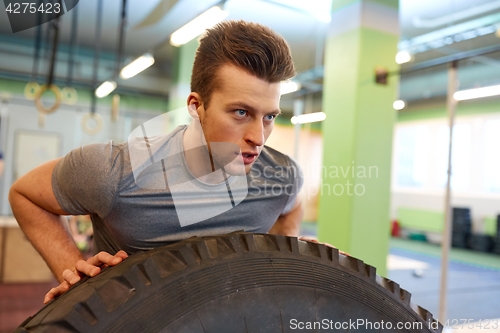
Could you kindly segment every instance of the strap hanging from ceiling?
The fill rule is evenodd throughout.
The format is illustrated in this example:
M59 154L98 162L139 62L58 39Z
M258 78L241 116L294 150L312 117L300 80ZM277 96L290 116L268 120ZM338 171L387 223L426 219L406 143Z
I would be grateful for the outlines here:
M119 111L120 95L118 94L114 94L112 99L111 114L111 119L114 123L115 122L118 120L119 116Z
M59 107L61 103L61 93L58 87L53 83L57 52L59 33L59 22L60 16L52 20L52 30L54 30L54 34L50 64L49 75L48 73L47 83L41 86L35 97L35 104L40 113L48 114L56 111ZM45 91L52 90L56 96L56 99L53 105L49 108L45 108L41 100L41 97ZM60 4L62 9L61 0L58 0Z
M89 135L93 135L97 133L102 129L103 121L102 117L96 112L96 96L95 91L97 86L99 59L101 48L101 38L102 18L102 14L103 0L98 0L96 16L95 44L94 55L94 59L92 81L91 109L90 113L84 115L82 119L82 130ZM96 123L95 127L89 127L88 122L92 118Z
M127 0L123 0L122 2L122 6L120 22L120 27L118 44L117 49L117 59L115 65L114 78L118 77L120 70L122 66L122 60L124 48L125 36L125 30L127 22L127 15L126 6Z
M73 7L72 19L71 36L69 52L67 76L67 80L66 85L62 90L62 99L65 104L72 105L76 103L78 99L78 95L76 90L72 86L75 53L76 53L77 40L78 18L78 6Z
M115 65L114 76L114 80L116 80L122 67L122 61L124 50L125 34L125 30L127 23L127 10L126 6L127 4L127 0L123 0L122 5L119 36L117 48L117 57ZM120 97L118 94L114 94L112 99L111 118L113 122L117 121L119 116L119 107Z
M50 62L49 55L50 43L50 39L52 28L52 23L48 23L46 26L45 35L44 40L40 42L43 46L41 47L44 51L42 59L46 60L45 64L48 64ZM44 127L46 113L38 111L38 127ZM45 22L51 22L52 16L54 14L46 11L44 14ZM54 0L48 0L48 3L52 5ZM40 87L35 95L35 99L40 89ZM43 4L44 0L41 0Z
M37 24L35 41L34 54L34 58L32 72L30 80L25 87L24 92L25 97L29 100L34 100L37 92L40 88L39 84L37 83L38 69L40 53L41 44L42 40L42 24L41 26L42 18L42 13L38 11L37 16ZM42 0L38 0L37 7L38 8Z
M44 58L48 59L49 57L50 43L50 39L52 27L52 23L48 23L45 33L44 42ZM52 17L53 13L46 11L45 13L46 19L45 17L46 22L51 22ZM54 0L47 0L47 5L50 3L52 7L53 5Z
M98 75L99 60L101 48L101 41L102 19L102 14L103 0L98 0L98 3L96 17L96 28L94 42L95 40L94 58L93 69L92 82L92 86L93 92L92 96L91 113L95 113L96 109L96 98L95 91L97 87Z

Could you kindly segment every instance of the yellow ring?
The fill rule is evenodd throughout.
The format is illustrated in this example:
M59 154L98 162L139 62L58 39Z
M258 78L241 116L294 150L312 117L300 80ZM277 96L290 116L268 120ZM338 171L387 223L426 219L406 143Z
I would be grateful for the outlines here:
M62 90L62 102L68 105L75 105L78 99L78 94L76 90L72 87L64 87Z
M35 99L35 104L38 110L43 113L48 114L55 112L60 106L62 98L61 93L59 89L55 84L47 85L45 84L40 87L40 89L37 93ZM41 97L45 91L50 90L51 90L55 93L56 97L56 99L53 106L49 108L45 108L41 100Z
M97 113L87 113L82 117L81 126L82 124L82 129L86 134L91 135L97 134L97 133L101 131L103 124L103 118ZM97 123L95 128L90 128L88 125L88 120L92 117Z
M24 90L24 95L26 99L30 100L34 100L40 88L40 86L37 82L33 82L33 81L27 83Z

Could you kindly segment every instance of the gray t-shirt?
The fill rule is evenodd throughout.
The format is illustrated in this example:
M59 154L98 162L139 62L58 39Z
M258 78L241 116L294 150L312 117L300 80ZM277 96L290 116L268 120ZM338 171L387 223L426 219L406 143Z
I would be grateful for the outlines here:
M180 189L171 190L167 177L190 176L183 154L164 154L171 156L141 169L141 175L154 175L150 177L134 178L137 161L130 158L133 143L116 144L111 140L108 144L91 144L73 150L56 165L52 175L52 186L56 199L64 211L72 215L90 215L93 223L96 251L106 251L113 254L122 249L129 253L150 249L194 236L204 236L228 233L240 230L251 232L265 233L271 228L281 214L289 212L294 204L303 182L302 173L297 163L288 156L266 146L246 177L245 192L234 188L238 177L229 177L228 181L214 185L206 184L191 177L191 181L180 185ZM182 139L186 126L180 126L167 136L154 138L155 142L147 142L150 155L152 146L163 152L182 152ZM197 220L187 224L179 217L187 212ZM238 200L238 191L244 195ZM154 186L147 185L154 180Z

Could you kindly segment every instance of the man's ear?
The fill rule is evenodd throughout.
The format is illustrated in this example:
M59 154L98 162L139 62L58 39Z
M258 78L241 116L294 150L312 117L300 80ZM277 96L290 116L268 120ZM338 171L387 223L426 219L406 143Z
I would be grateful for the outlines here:
M202 107L201 99L199 94L195 92L191 92L187 99L187 101L188 111L192 118L199 120L199 108Z

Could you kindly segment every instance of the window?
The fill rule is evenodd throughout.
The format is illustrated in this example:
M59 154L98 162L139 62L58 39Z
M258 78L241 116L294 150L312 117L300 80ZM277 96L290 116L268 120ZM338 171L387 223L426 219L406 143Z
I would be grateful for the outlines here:
M471 160L472 154L472 129L470 124L458 124L454 126L453 135L452 160L452 168L451 187L455 190L468 190L470 186ZM440 126L437 133L436 148L436 185L440 187L446 187L447 178L449 145L449 126Z
M500 192L500 119L485 121L484 132L484 154L483 167L484 165L483 174L483 187L485 191L494 192Z
M429 127L422 125L423 126L403 127L398 129L396 136L397 171L397 185L403 187L422 187L427 176L428 164L429 137L430 133Z

